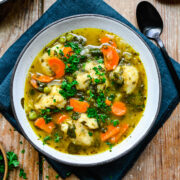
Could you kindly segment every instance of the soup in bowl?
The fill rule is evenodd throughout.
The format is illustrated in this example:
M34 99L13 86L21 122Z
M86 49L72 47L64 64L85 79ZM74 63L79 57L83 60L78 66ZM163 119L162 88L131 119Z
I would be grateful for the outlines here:
M141 38L130 29L117 21L105 17L93 15L84 15L69 18L56 22L43 30L32 39L20 56L14 72L12 83L12 103L15 115L23 132L33 145L46 155L59 161L73 165L92 165L107 162L121 156L126 153L136 145L145 135L152 125L159 109L160 95L160 81L157 67L152 54ZM17 86L22 87L23 90L17 90Z
M147 92L146 75L145 70L137 52L127 43L118 36L104 30L92 28L84 28L65 33L48 44L38 55L33 62L27 75L24 100L25 111L30 124L43 143L45 143L62 152L73 154L83 154L87 155L101 152L113 147L120 142L130 134L136 126L142 116L145 107Z

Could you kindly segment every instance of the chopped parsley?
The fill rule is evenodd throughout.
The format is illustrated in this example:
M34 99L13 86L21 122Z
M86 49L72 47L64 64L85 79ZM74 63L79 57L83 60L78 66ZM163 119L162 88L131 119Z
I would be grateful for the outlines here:
M23 155L25 152L24 148L21 152Z
M60 48L59 53L61 56L64 56L64 54L62 50Z
M54 142L57 143L59 142L61 137L57 134L59 133L56 133L55 136Z
M91 89L89 92L89 96L88 101L95 97L96 96L92 93Z
M111 120L111 122L113 125L114 126L120 125L119 124L119 120Z
M96 61L99 63L103 63L104 62L103 59L100 59Z
M97 106L100 108L104 108L108 106L105 104L105 102L106 99L104 93L101 92L97 98L97 100L96 98Z
M107 142L106 143L109 147L111 153L113 145L114 144L109 143L111 142Z
M51 50L49 49L48 48L47 52L50 57Z
M92 136L94 134L92 132L88 132L89 136Z
M12 169L19 166L19 163L17 155L13 152L9 151L11 152L7 152L8 166L9 170L13 170Z
M94 108L88 108L87 112L87 116L90 118L97 118L98 114L97 115L97 110Z
M87 75L88 79L89 77L91 81L92 79L93 78L89 75Z
M108 117L106 114L101 114L98 116L98 120L101 120L104 124L105 122Z
M67 42L65 46L66 47L71 47L74 53L75 52L76 54L80 54L81 50L79 47L78 43L72 42Z
M66 110L68 111L73 110L73 107L71 106L66 106Z
M23 177L23 179L27 179L26 174L24 171L24 169L20 168L20 170L19 177Z
M45 145L49 139L50 141L51 139L51 137L50 136L46 136L43 140L43 145Z
M52 121L52 117L49 115L44 115L43 117L45 121L46 124Z
M106 74L103 72L101 74L100 70L101 71L104 69L99 65L98 67L94 67L93 69L95 72L95 74L102 76Z
M58 92L62 95L62 96L66 98L73 97L75 94L76 96L77 91L75 85L78 84L77 81L73 80L75 81L69 82L64 80L64 82L63 80L61 87L63 89Z
M50 108L45 108L47 109L41 109L41 114L43 115L48 114L52 111L51 110Z
M58 174L54 177L57 179L60 177Z
M115 97L115 96L116 95L112 94L107 98L111 101L113 101Z
M70 56L68 58L66 57L63 58L66 66L65 69L66 73L72 73L78 70L79 68L80 61L84 59L85 57L86 56L82 56L80 55L81 49L81 47L80 49L78 43L72 42L67 42L65 45L65 47L71 47L74 53Z
M94 80L96 84L101 84L106 82L106 78L104 77L101 79L96 78L95 80Z

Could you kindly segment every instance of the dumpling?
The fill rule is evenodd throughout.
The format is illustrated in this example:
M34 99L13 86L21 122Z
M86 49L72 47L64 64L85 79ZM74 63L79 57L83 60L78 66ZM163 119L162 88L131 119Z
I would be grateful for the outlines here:
M48 64L48 60L50 56L54 56L58 54L60 49L62 50L63 49L63 45L59 43L53 46L53 47L48 50L50 50L49 55L46 51L39 60L41 65L41 67L43 74L50 76L53 76L54 74L54 72L53 72Z
M137 85L139 76L138 73L138 69L137 71L136 67L128 65L125 65L121 68L123 68L123 73L122 75L124 80L124 84L123 87L127 94L129 94L133 92Z
M41 65L42 73L48 76L53 76L54 74L54 72L53 72L48 64L48 61L49 57L48 53L44 53L43 55L39 60L39 61Z
M78 120L79 122L84 123L84 125L88 127L90 129L97 129L98 128L98 124L96 119L94 118L90 118L86 116L88 115L84 113L83 112Z
M80 90L85 90L88 86L90 82L90 80L88 76L88 73L83 72L79 72L75 75L77 75L76 78L76 80L78 83L76 86L77 89Z
M52 86L51 92L48 94L42 94L38 102L34 105L36 110L38 110L52 107L56 107L62 109L60 108L64 108L67 102L61 94L59 94L60 87L59 89L59 87L55 85L56 86Z
M89 135L88 131L89 132L85 126L81 123L78 121L76 121L75 124L75 130L76 138L73 138L72 141L74 144L84 146L89 146L93 144L94 139L91 135L90 137Z

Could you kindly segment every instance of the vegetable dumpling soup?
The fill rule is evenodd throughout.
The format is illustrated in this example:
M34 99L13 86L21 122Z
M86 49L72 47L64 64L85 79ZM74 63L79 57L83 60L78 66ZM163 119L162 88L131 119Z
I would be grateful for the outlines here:
M147 80L145 70L137 52L121 38L114 34L101 29L89 28L83 28L62 34L42 49L33 62L27 75L25 87L24 102L25 111L30 124L34 131L42 141L43 144L47 144L52 147L62 152L71 154L88 155L102 152L106 150L113 150L113 147L129 136L142 117L146 102L147 90Z

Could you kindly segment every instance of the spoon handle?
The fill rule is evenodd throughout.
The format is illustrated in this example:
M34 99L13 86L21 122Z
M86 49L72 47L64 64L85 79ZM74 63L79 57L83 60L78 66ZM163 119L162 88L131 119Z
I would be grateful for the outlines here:
M165 60L167 66L169 70L171 75L174 82L179 95L180 98L180 79L179 79L177 74L172 63L168 54L164 45L162 41L158 36L156 39L156 41L157 43L160 48Z

